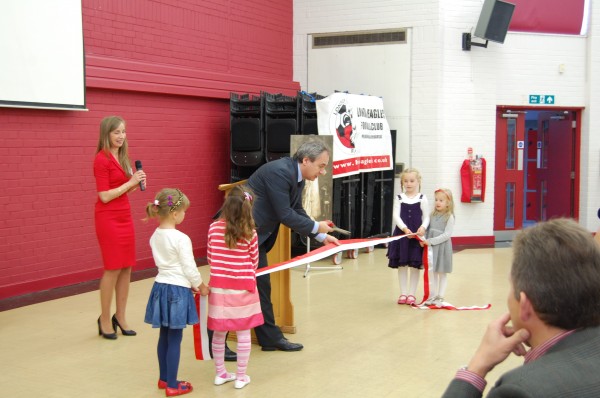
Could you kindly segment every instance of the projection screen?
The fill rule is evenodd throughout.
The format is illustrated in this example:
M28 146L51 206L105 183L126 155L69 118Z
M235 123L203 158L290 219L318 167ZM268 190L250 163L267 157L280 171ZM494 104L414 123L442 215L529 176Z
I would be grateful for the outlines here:
M16 107L85 110L85 64L82 23L82 11L81 0L0 0L0 107Z

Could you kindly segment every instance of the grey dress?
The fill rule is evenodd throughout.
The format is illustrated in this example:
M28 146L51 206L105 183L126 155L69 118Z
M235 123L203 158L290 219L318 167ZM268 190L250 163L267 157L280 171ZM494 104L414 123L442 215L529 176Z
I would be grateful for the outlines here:
M452 272L452 255L453 251L452 247L451 236L453 231L455 220L454 216L452 214L447 220L445 215L438 215L440 214L431 216L430 224L427 231L426 238L433 250L433 263L431 268L433 272L444 273L448 273Z

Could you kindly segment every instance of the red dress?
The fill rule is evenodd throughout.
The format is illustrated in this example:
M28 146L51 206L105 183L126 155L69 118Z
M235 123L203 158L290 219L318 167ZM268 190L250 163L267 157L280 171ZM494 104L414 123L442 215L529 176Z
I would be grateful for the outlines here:
M98 197L95 207L95 229L103 257L104 269L109 270L114 270L134 266L136 261L135 254L135 234L128 197L126 193L104 204ZM96 179L96 188L97 192L107 191L118 187L126 183L129 179L116 159L110 154L101 151L96 154L94 162L94 175Z

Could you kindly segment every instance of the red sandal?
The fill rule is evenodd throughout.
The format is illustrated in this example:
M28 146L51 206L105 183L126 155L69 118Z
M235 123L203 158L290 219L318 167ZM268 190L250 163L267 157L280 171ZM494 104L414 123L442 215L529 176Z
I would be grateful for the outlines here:
M406 304L407 302L407 296L403 294L399 297L399 298L397 302L399 304Z
M193 387L192 386L189 382L182 381L178 383L178 387L174 388L166 387L165 392L167 397L177 396L182 395L189 393L193 391Z

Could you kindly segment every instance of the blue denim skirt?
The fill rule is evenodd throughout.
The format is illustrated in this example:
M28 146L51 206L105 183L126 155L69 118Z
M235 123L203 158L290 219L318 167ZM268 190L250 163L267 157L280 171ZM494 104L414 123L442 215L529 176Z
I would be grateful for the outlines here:
M199 322L198 314L191 289L175 285L154 282L147 305L144 322L150 324L153 328L166 327L173 329L183 329L188 325L192 325Z

